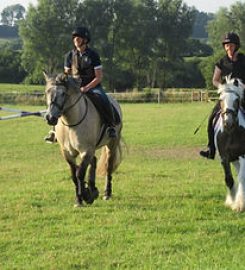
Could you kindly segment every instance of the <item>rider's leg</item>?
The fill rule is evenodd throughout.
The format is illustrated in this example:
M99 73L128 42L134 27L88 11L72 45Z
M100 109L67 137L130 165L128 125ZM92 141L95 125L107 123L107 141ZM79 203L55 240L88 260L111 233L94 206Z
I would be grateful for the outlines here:
M106 94L101 87L95 87L97 88L90 89L87 93L87 95L93 103L98 110L103 122L105 122L108 127L107 132L109 136L109 137L113 138L116 137L115 124L114 115L113 111L112 106Z
M207 129L208 135L208 146L207 144L208 149L205 151L200 151L200 155L209 159L214 159L215 155L215 148L214 135L214 131L213 122L215 117L219 111L220 109L220 103L218 102L213 109L210 116L209 116Z

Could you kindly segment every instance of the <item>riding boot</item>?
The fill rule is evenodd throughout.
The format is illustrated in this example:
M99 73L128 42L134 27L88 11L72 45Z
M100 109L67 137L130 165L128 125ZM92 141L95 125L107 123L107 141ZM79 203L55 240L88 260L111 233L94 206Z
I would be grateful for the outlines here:
M91 90L87 92L87 95L95 106L98 111L103 122L106 124L107 128L107 133L110 138L116 138L117 136L117 134L115 128L115 124L114 115L112 107L112 105L109 100L106 94L99 88L94 88L96 89L91 89Z
M204 151L200 151L200 155L208 159L214 159L215 157L215 151L216 153L214 138L214 128L213 123L216 116L220 109L220 103L218 102L215 106L210 116L209 115L207 131L208 133L208 146L207 144L208 149Z

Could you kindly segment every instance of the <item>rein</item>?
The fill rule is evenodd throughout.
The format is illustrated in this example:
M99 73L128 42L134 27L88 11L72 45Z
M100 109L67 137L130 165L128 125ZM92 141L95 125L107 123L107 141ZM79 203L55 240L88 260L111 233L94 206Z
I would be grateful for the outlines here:
M86 98L84 98L86 109L84 114L81 119L82 120L80 120L75 124L69 124L65 123L62 119L61 121L64 126L71 127L75 127L82 123L86 117L88 112L88 103ZM83 95L84 94L81 94L77 101L71 106L70 105L69 109L76 105L77 103ZM64 111L67 111L68 107L67 109Z
M67 112L69 110L77 104L83 96L83 94L81 93L77 100L74 102L75 103L69 106L65 109L64 108L63 113Z
M52 102L51 100L51 104L55 106L63 113L60 114L63 114L67 112L72 108L80 101L82 97L84 97L84 94L80 92L80 94L79 96L74 103L69 106L65 108L64 108L66 101L67 103L67 98L65 99L63 104L62 106L57 103L55 98ZM64 126L71 127L75 127L82 123L86 117L88 112L88 102L86 98L84 98L85 103L85 112L81 119L76 123L74 124L69 124L65 123L61 118L61 121ZM66 84L64 83L57 83L57 81L55 86L56 86L60 85L66 87L64 88L68 89ZM70 97L71 96L66 93L65 92L66 97ZM51 86L50 90L52 88Z

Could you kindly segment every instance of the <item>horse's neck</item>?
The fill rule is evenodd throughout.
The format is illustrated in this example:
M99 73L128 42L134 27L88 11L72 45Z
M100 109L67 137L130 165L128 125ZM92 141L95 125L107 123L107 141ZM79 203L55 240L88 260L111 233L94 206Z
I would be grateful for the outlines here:
M69 97L69 100L66 105L64 110L64 114L62 116L68 124L71 123L73 123L80 119L83 114L85 114L86 107L85 104L85 98L83 94L82 97L80 93L75 93Z

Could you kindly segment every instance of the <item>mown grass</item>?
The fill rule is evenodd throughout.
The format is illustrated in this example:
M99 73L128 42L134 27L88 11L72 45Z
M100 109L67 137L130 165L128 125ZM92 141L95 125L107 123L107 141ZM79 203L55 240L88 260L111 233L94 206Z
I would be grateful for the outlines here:
M43 119L32 117L0 122L0 163L0 202L1 206L0 219L0 269L155 269L244 269L243 255L245 251L244 238L244 214L237 214L223 206L226 189L223 178L223 173L218 161L207 161L199 158L198 152L206 143L206 129L205 125L195 137L192 133L211 108L212 104L194 104L166 104L162 105L148 104L123 104L124 122L123 134L128 147L123 162L114 176L113 189L114 195L112 201L104 201L99 198L92 206L86 206L80 209L73 209L74 189L70 179L68 167L60 155L58 145L48 145L43 142L43 138L49 130ZM102 178L98 178L97 183L102 194L104 182ZM22 109L35 111L44 108L24 107Z
M20 84L2 83L0 83L0 93L27 93L40 92L40 93L44 92L45 86L43 85L38 85Z

